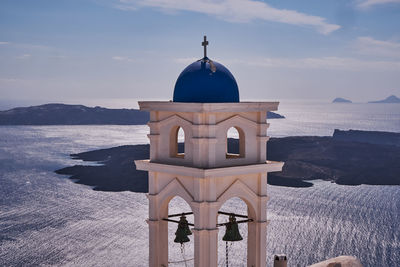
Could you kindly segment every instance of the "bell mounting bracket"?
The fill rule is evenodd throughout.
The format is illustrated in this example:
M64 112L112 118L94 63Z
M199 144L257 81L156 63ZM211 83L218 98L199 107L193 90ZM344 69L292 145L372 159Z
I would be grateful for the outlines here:
M248 216L244 215L226 212L220 211L218 211L218 214L229 216L232 216L240 218L244 218L247 220L243 220L237 221L238 225L240 223L245 223L254 221L252 220L254 219L250 219ZM164 218L162 219L165 221L177 223L179 223L179 221L170 219L169 218L174 217L178 217L187 215L191 215L194 213L192 212L183 212L185 213L180 213L168 215L168 218ZM226 225L230 223L228 222L224 223L220 223L216 225L218 227ZM192 223L188 223L189 226L194 226L194 224Z

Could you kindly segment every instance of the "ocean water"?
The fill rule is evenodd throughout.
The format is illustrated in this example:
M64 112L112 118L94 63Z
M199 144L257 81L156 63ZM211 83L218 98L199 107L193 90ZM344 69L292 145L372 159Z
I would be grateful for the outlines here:
M63 176L55 174L54 170L75 164L88 164L69 159L69 154L121 145L147 143L147 126L8 126L0 128L0 266L147 266L148 260L147 198L143 193L94 191L91 187L77 184ZM272 266L272 256L276 253L287 253L289 266L305 266L337 255L355 255L366 266L400 266L400 186L344 186L317 180L312 188L291 188L275 186L267 186L270 197L268 211L267 258L268 266ZM334 128L345 129L380 130L400 132L400 105L360 104L351 105L314 103L282 103L279 112L288 118L284 120L270 120L269 136L307 135L331 135ZM229 266L246 266L246 226L242 224L239 228L245 240L229 245ZM176 225L170 224L170 261L181 261L183 257L180 246L173 243ZM246 207L240 199L234 198L225 203L222 210L245 213ZM189 206L179 198L174 198L170 204L170 213L189 210ZM225 267L225 244L221 240L225 229L220 229L219 264ZM193 265L193 241L185 246L184 255L189 267ZM182 262L169 266L185 266Z
M274 137L307 135L332 136L334 129L349 130L349 129L360 130L379 131L400 132L400 104L377 104L355 103L351 104L341 103L301 102L286 102L280 103L278 112L287 118L283 120L271 120L271 126L269 130L269 134Z

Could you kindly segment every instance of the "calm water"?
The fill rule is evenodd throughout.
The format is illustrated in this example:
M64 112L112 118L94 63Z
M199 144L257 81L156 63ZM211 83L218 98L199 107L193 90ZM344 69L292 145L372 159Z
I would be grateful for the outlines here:
M309 103L281 102L278 113L285 115L287 119L281 120L276 120L272 121L270 129L270 135L275 136L319 135L324 136L328 136L332 135L335 128L343 130L353 129L362 130L400 132L400 104L362 104L352 103L354 104L307 102Z
M127 144L147 143L147 126L36 126L22 127L0 127L0 266L56 265L77 266L146 266L148 254L147 247L147 200L144 194L127 192L98 192L55 174L53 170L78 163L69 159L69 154L95 149ZM400 186L342 186L322 181L314 181L313 188L289 188L273 186L268 187L270 197L268 215L271 221L268 227L268 265L272 266L272 254L285 252L289 258L289 266L304 266L328 258L344 254L357 256L365 266L400 266ZM286 116L286 120L271 120L270 136L302 135L331 135L334 128L395 131L400 132L400 105L372 105L358 104L352 105L311 103L312 104L281 104L280 112ZM230 266L245 266L246 242L235 242L230 249ZM172 242L176 225L170 225L170 261L182 260L181 249ZM242 213L246 210L244 203L238 199L232 199L223 206L224 210ZM170 203L171 213L189 209L187 204L176 198ZM219 264L224 265L225 245L220 241ZM193 246L188 244L184 255L188 259L193 258ZM241 234L246 238L246 227L241 225ZM177 263L170 266L184 266Z

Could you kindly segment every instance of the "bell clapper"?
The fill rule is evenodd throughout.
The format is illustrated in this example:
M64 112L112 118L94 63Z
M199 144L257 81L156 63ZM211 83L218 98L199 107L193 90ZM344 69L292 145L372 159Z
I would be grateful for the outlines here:
M228 250L228 241L226 241L226 267L230 266L229 265Z
M184 263L185 263L185 267L187 267L187 261L185 255L185 247L184 243L181 243L181 251Z

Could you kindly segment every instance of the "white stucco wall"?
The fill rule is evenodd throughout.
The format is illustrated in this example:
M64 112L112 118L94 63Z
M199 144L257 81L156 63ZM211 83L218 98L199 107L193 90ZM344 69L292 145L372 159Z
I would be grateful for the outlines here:
M195 267L217 267L218 239L217 221L218 211L227 200L234 197L240 197L248 206L248 217L254 221L248 223L248 266L264 267L266 263L267 199L267 173L282 170L283 162L266 162L266 142L268 141L266 115L267 111L277 110L278 102L211 103L139 102L140 109L150 111L150 135L150 160L135 161L137 169L149 171L149 232L150 266L168 266L167 222L162 219L168 217L168 203L175 195L183 198L191 207L194 217ZM227 142L227 130L236 126L241 134L240 145L245 147L243 154L233 157L226 154ZM185 155L176 155L176 133L179 126L183 128L185 135Z

